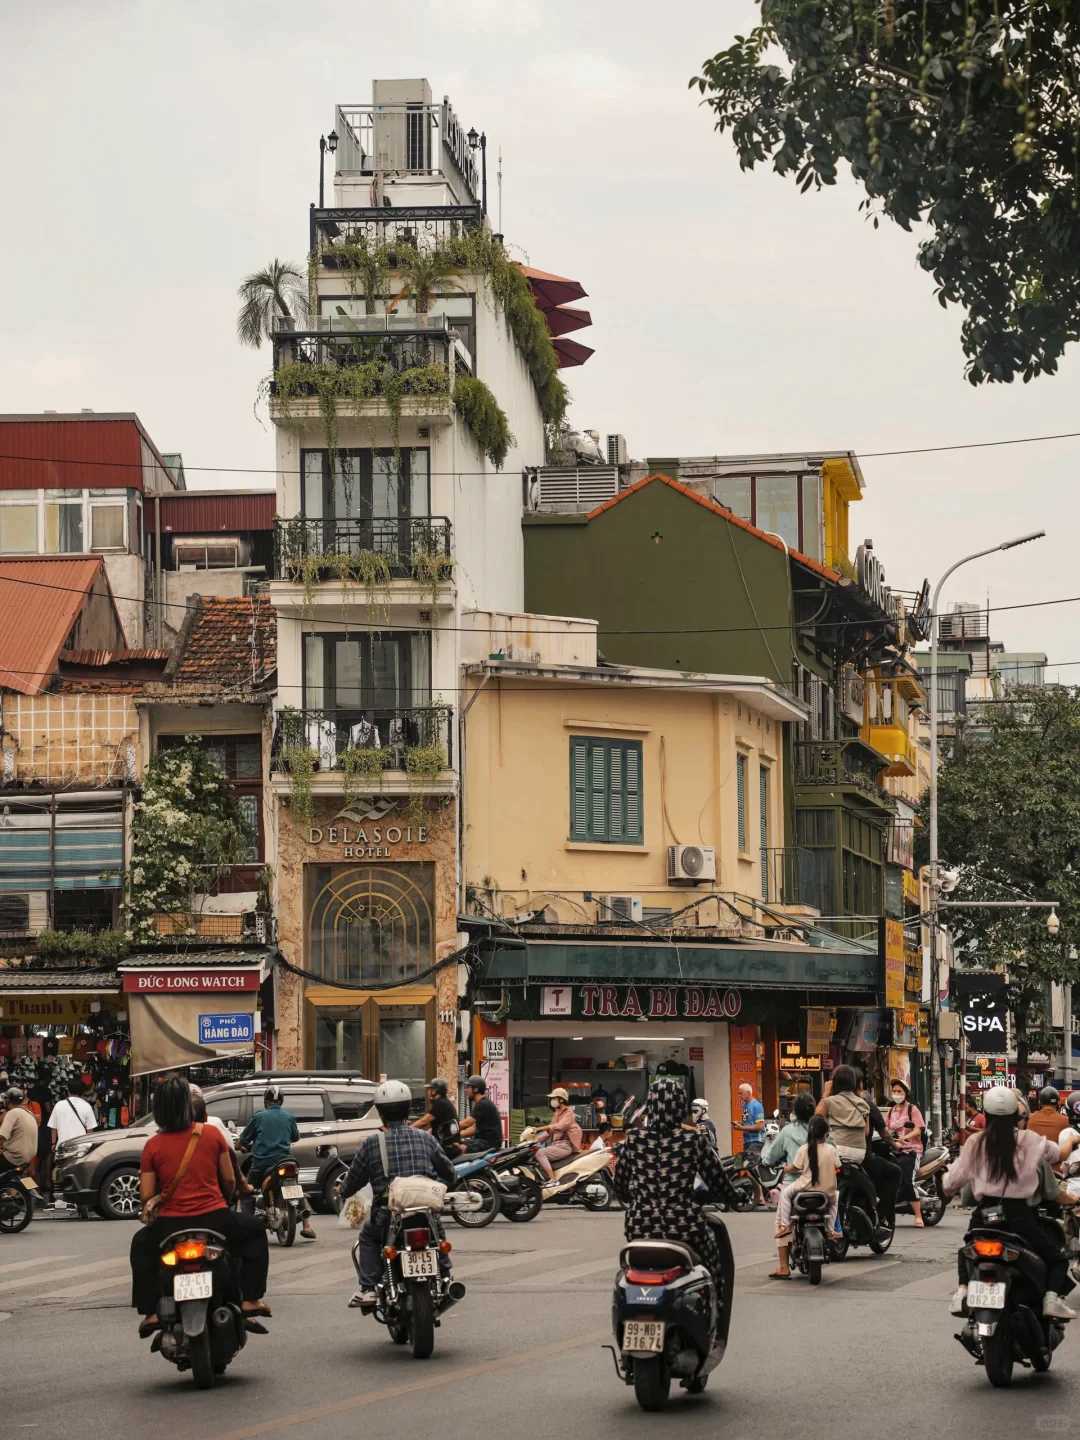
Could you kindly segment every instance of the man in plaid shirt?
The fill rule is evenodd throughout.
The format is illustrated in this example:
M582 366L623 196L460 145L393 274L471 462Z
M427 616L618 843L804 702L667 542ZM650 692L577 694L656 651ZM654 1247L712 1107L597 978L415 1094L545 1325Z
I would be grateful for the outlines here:
M375 1286L379 1277L381 1250L385 1243L389 1219L387 1196L391 1180L400 1176L421 1176L453 1186L456 1177L453 1166L440 1146L430 1133L408 1127L407 1122L412 1100L410 1088L401 1081L385 1081L375 1091L375 1106L383 1123L389 1173L384 1170L378 1136L373 1134L362 1143L355 1154L341 1189L343 1201L370 1183L373 1194L371 1212L358 1237L358 1274L360 1287L349 1300L350 1306L368 1309L376 1305Z

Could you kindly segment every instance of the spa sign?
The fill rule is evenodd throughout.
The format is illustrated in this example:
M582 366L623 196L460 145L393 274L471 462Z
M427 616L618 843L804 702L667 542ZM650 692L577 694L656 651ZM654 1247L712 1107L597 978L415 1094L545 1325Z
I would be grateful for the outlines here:
M394 847L401 845L426 844L430 838L427 825L370 823L360 824L340 820L326 826L308 828L308 843L313 846L327 845L340 847L342 859L383 859L391 857Z

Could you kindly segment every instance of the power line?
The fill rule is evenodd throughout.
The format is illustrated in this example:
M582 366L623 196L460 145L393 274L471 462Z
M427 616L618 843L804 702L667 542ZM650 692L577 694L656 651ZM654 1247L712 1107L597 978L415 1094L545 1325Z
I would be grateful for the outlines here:
M1037 443L1074 438L1080 438L1080 432L1061 432L1061 433L1020 437L993 441L969 442L873 452L867 451L859 451L853 452L861 459L936 453Z

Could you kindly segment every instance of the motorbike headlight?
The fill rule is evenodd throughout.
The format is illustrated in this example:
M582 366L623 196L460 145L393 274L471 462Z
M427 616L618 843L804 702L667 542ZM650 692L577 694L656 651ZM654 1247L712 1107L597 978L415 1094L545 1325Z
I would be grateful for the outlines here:
M57 1159L63 1163L80 1161L96 1147L97 1142L85 1140L79 1141L67 1141L57 1149Z

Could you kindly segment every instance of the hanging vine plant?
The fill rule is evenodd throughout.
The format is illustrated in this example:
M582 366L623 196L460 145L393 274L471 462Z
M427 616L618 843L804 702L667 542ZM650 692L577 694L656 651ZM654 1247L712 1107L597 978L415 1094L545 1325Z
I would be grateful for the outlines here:
M439 587L452 579L454 571L454 558L437 549L422 547L413 547L410 558L410 567L413 579L420 585L429 591L433 605L437 602Z
M312 779L318 765L318 757L314 748L307 743L303 713L292 707L285 707L280 711L279 729L281 766L290 777L290 799L295 815L309 825L313 818Z
M426 811L426 798L423 787L431 784L447 767L447 754L440 745L419 745L406 747L404 755L406 773L409 778L410 794L406 809L406 815L409 825L418 826L423 822Z
M386 761L387 752L378 747L349 745L341 754L341 766L343 773L343 794L346 805L358 795L374 787L381 788Z
M461 374L454 384L453 405L481 450L497 469L501 468L514 441L505 412L501 409L489 387L481 379Z

